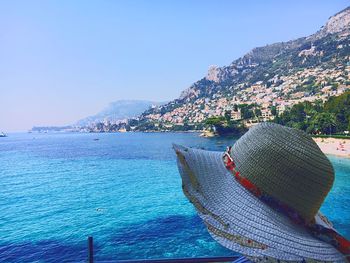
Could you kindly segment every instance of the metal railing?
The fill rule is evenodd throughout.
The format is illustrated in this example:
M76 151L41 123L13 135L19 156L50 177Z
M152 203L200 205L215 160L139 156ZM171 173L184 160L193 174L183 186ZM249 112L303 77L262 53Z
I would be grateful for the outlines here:
M185 258L163 259L146 259L128 260L124 260L102 261L98 261L100 263L152 263L199 263L220 262L231 262L239 258L237 256L233 256L231 257L216 257L194 258ZM93 238L93 237L88 237L88 263L91 263L98 262L94 260Z

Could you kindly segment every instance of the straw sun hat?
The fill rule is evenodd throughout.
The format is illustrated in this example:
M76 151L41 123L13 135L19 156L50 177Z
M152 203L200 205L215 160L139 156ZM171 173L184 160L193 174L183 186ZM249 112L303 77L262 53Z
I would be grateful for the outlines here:
M182 179L183 192L194 206L214 239L227 248L242 254L256 262L266 261L271 262L296 261L301 262L346 262L346 258L350 253L350 243L335 230L325 216L320 214L319 210L334 181L334 171L330 162L310 136L301 131L271 123L263 123L253 127L224 153L220 152L207 151L174 145L177 156L178 166Z

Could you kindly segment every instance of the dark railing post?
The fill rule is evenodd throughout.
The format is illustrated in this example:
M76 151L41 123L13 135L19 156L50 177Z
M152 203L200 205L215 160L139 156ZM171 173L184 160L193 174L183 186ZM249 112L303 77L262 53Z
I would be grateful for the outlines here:
M93 257L93 238L94 237L90 236L88 238L88 263L92 263L94 262Z

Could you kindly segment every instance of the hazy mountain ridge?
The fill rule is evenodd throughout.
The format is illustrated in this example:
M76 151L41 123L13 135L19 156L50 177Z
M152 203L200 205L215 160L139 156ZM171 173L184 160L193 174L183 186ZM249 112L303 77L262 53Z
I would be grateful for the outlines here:
M77 121L76 126L85 126L99 122L107 121L112 122L116 122L121 121L127 119L134 118L138 116L143 112L150 108L164 104L164 102L156 102L144 100L119 100L112 102L104 109L98 113L94 115L87 117Z

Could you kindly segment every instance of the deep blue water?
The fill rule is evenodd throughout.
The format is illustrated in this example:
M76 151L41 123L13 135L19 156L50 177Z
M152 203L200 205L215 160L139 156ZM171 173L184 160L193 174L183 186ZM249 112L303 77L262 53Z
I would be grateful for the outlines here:
M211 238L192 207L181 192L181 181L176 167L175 156L171 148L171 142L213 150L224 150L226 145L234 143L234 139L212 139L200 138L198 134L166 133L70 134L11 134L6 138L0 138L0 262L30 262L85 261L87 253L87 237L91 234L94 238L96 259L104 260L113 259L122 259L233 255L234 253L222 247ZM350 239L350 160L334 157L330 158L336 169L336 179L335 184L322 209L341 233Z

